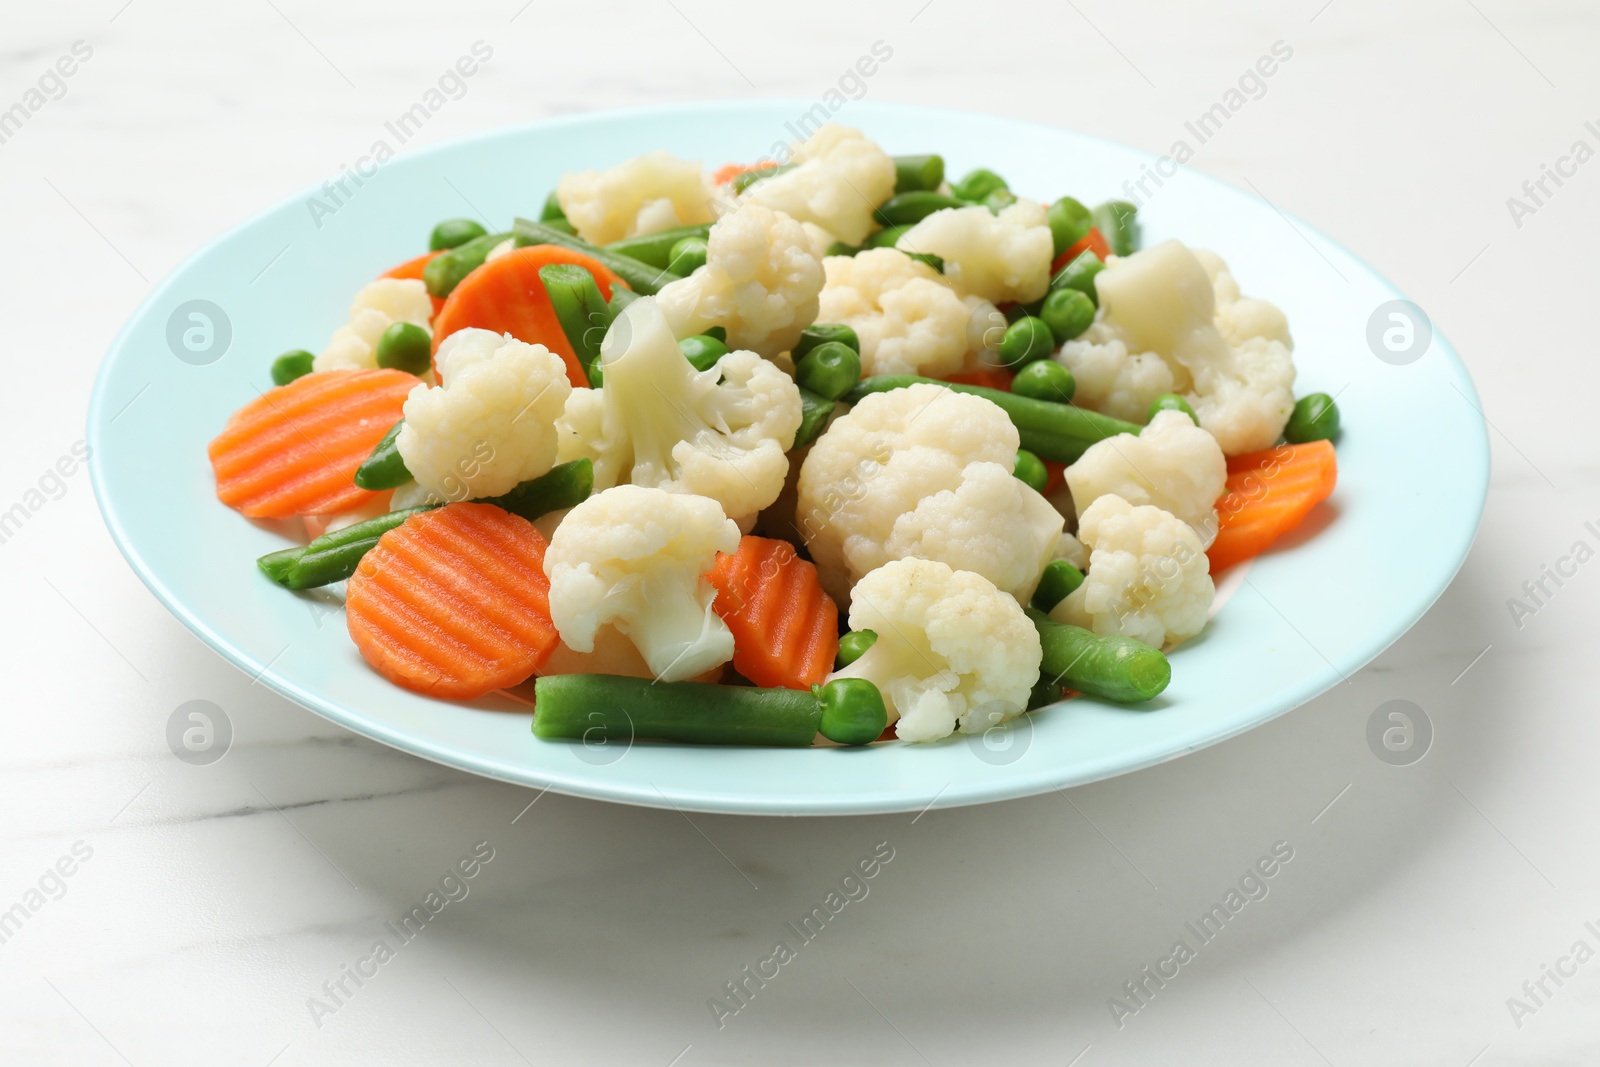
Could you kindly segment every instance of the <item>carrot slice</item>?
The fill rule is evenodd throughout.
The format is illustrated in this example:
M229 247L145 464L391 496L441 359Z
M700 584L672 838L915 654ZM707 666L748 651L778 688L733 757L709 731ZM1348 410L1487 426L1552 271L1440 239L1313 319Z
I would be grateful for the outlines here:
M1013 372L1004 368L981 363L974 369L944 376L945 380L958 384L972 385L1010 391L1012 381L1015 376Z
M438 252L429 252L398 265L383 273L380 277L407 280L423 280L425 268L430 261L442 253ZM444 303L444 299L430 295L434 316L438 314Z
M1052 276L1084 251L1092 251L1103 261L1113 254L1110 245L1098 229L1092 227L1087 235L1071 246L1052 262L1051 272Z
M1333 492L1337 476L1337 460L1331 443L1325 440L1295 445L1288 445L1229 459L1225 495L1216 503L1219 519L1218 534L1208 552L1212 573L1264 552L1278 538L1301 523L1310 511Z
M540 268L553 264L575 264L593 273L602 296L609 300L613 287L623 283L610 269L584 253L554 245L534 245L514 250L486 262L466 276L448 297L433 321L433 345L435 353L444 339L463 328L480 328L507 334L530 344L541 344L564 358L570 382L576 387L587 387L588 381L552 307L539 274Z
M318 371L268 391L239 410L208 447L220 501L250 517L269 518L330 514L350 510L370 501L376 494L353 485L354 471L401 416L406 395L419 383L415 376L393 369Z
M763 160L753 163L729 163L717 169L712 176L713 183L717 185L726 185L743 174L752 171L775 166L771 160Z
M838 649L838 609L823 589L814 564L799 558L793 546L786 541L745 535L735 553L720 555L707 579L718 591L712 606L735 635L734 669L759 686L804 689L822 681L832 668Z
M417 514L387 533L365 554L348 584L346 604L349 632L363 658L388 680L411 691L452 699L471 699L525 681L550 655L560 640L548 608L549 583L542 566L547 542L530 522L490 504L460 502Z

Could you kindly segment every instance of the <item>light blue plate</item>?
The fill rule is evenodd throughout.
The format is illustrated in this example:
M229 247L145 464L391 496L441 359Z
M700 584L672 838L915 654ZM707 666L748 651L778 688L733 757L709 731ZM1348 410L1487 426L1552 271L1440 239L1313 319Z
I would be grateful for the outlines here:
M1151 709L1131 710L1080 699L1042 711L988 737L863 749L759 750L642 744L596 748L534 740L527 708L497 697L466 706L425 699L392 686L366 667L348 637L336 598L289 594L264 580L252 560L290 542L280 533L245 520L216 501L205 448L230 413L267 387L271 357L293 347L320 348L344 318L352 293L383 269L418 254L437 219L481 212L498 225L537 211L562 171L605 166L658 147L712 165L767 155L810 103L754 102L692 105L573 118L509 129L402 156L313 208L300 196L260 215L208 245L157 286L114 343L100 372L87 419L93 481L109 529L136 572L181 621L226 658L283 695L354 731L426 758L498 779L579 795L644 805L755 814L871 813L993 801L1101 779L1168 760L1252 728L1317 696L1376 656L1419 618L1452 579L1471 544L1485 499L1489 465L1486 431L1467 372L1442 337L1408 365L1381 361L1368 346L1368 318L1397 291L1338 244L1262 202L1191 171L1167 180L1141 211L1146 244L1174 236L1222 254L1245 290L1285 309L1297 340L1298 390L1336 393L1344 420L1338 488L1316 534L1259 560L1203 637L1173 654L1173 685ZM982 164L1007 176L1019 193L1045 199L1068 192L1089 203L1119 195L1149 156L1075 133L984 115L852 102L838 118L865 130L891 153L942 152L953 176ZM214 335L189 312L208 300Z

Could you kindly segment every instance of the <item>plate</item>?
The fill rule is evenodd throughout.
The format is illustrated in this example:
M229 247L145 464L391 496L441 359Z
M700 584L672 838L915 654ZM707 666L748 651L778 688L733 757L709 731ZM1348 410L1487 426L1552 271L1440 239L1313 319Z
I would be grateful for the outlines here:
M1474 390L1461 361L1386 281L1330 239L1266 203L1189 169L1144 185L1144 243L1175 236L1223 255L1246 292L1282 306L1296 336L1297 390L1335 393L1344 417L1338 490L1313 520L1319 530L1257 560L1203 636L1173 653L1173 683L1161 699L1137 711L1078 699L1024 717L1011 727L934 744L783 750L545 743L530 736L530 709L498 695L466 706L435 701L395 688L366 667L348 638L336 595L285 593L258 574L253 558L290 543L281 531L245 520L216 501L205 446L232 412L267 386L270 359L287 348L319 348L344 318L352 294L383 269L419 254L435 220L472 213L497 222L536 212L563 170L603 167L657 148L712 165L764 156L828 107L798 100L693 104L575 117L510 128L407 154L279 204L208 244L156 286L113 343L97 378L88 416L92 476L106 524L131 566L174 615L221 655L280 694L362 735L428 759L500 780L592 798L685 810L759 814L839 814L901 811L995 801L1103 779L1174 758L1245 731L1312 699L1371 660L1426 612L1455 574L1473 539L1488 487L1488 441ZM860 127L892 153L942 152L953 175L984 165L1007 176L1018 193L1044 199L1068 192L1089 203L1135 191L1153 156L1076 133L1004 118L907 106L850 101L836 119Z

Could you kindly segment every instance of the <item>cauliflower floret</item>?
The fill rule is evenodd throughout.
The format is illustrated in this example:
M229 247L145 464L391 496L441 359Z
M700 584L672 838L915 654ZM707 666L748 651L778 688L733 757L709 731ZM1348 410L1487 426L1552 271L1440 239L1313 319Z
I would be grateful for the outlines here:
M976 296L962 297L936 270L894 248L866 250L853 257L830 257L822 261L827 280L820 297L819 320L848 324L858 333L863 375L910 374L938 377L963 369L973 348L968 326L976 320L987 324L991 313L999 314L992 304Z
M858 246L876 226L872 213L893 194L896 178L894 160L857 129L830 123L817 130L807 141L796 144L792 155L793 169L753 183L743 195L742 202L776 209L795 219L819 225L840 241Z
M860 677L876 683L901 741L931 741L950 735L958 726L965 733L977 733L1022 714L1038 676L1043 652L1037 631L1016 601L981 576L934 560L908 559L889 562L865 576L857 585L849 617L851 629L873 629L879 637L862 657L830 677Z
M1213 435L1198 427L1183 411L1163 410L1136 436L1124 434L1097 442L1066 470L1065 479L1080 515L1099 497L1114 494L1134 505L1153 505L1187 522L1198 533L1203 547L1209 547L1218 530L1214 504L1224 491L1227 474L1225 458Z
M1114 416L1140 422L1151 401L1166 391L1182 393L1228 456L1270 448L1282 431L1294 406L1292 344L1285 315L1268 302L1240 297L1237 284L1220 259L1208 252L1193 252L1174 239L1131 256L1112 260L1096 280L1101 307L1096 322L1084 336L1064 345L1059 358L1078 379L1077 403Z
M792 218L758 205L746 205L721 219L709 231L707 263L688 277L663 287L655 297L677 337L699 335L715 325L726 328L729 348L750 350L770 358L790 349L816 317L823 276L821 263L804 228Z
M1046 295L1053 244L1044 206L1021 198L996 215L984 206L944 209L928 215L900 238L896 245L908 251L937 254L945 261L945 273L960 291L998 304L1010 301L1028 303Z
M633 642L654 676L663 682L688 679L732 658L734 640L727 626L711 609L716 590L704 579L719 552L735 552L741 537L737 527L711 498L624 484L600 492L574 507L553 534L545 555L544 570L550 581L549 602L552 619L566 647L578 653L594 652L597 630L609 623Z
M357 293L352 303L348 323L335 330L327 346L314 358L312 370L363 369L376 367L376 347L381 334L395 322L409 322L425 329L429 326L433 311L432 303L422 280L382 278L368 284Z
M548 472L557 454L556 423L571 390L562 358L543 347L481 329L463 329L446 338L437 354L443 386L417 385L408 396L404 406L405 422L395 444L421 492L447 500L461 500L502 495L521 482Z
M586 456L594 462L595 486L601 489L624 482L713 498L733 517L748 521L778 497L788 472L787 453L803 418L798 388L782 370L750 351L729 351L709 371L697 371L683 356L655 298L643 297L633 302L612 326L602 343L603 389L574 389L556 426L561 462Z
M1097 498L1080 516L1079 536L1091 550L1086 580L1050 613L1056 621L1081 626L1102 634L1121 634L1156 648L1170 647L1202 631L1214 593L1207 557L1194 528L1177 517L1152 505L1133 506L1114 493Z
M901 556L923 556L971 570L1019 599L1030 595L1059 540L1063 518L1040 495L1012 476L1019 434L1004 411L988 400L930 384L919 385L866 396L849 413L836 419L811 448L799 475L796 526L809 547L825 588L840 605L850 603L851 588L862 576Z
M584 171L564 174L557 185L557 197L564 214L584 240L601 245L627 237L712 221L715 192L697 163L681 160L662 150L635 157L605 171Z
M1062 533L1053 554L1053 560L1064 560L1080 571L1084 571L1088 564L1088 551L1081 541L1072 533Z

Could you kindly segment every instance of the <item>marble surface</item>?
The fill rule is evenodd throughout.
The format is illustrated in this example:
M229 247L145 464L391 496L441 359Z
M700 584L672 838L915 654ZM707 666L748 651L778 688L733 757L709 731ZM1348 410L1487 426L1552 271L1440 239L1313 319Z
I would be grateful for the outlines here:
M577 6L507 0L441 4L89 0L75 5L8 5L0 17L0 111L12 105L81 40L93 52L0 148L1 306L10 325L0 508L43 484L48 500L0 549L7 692L0 728L0 910L23 905L0 947L0 1050L14 1064L841 1064L1576 1064L1600 1061L1600 961L1573 947L1600 950L1594 603L1600 565L1585 565L1520 619L1507 604L1598 526L1592 258L1600 164L1561 164L1579 138L1598 148L1593 4L1471 0L1021 4L815 2L794 10L703 0ZM143 589L108 541L85 474L70 459L100 353L148 288L193 248L257 209L332 175L477 39L495 58L416 138L422 144L529 118L662 100L763 95L819 97L877 40L895 52L865 86L872 99L922 101L1034 117L1163 151L1278 40L1294 56L1190 163L1304 217L1367 258L1422 306L1470 364L1494 432L1495 472L1484 526L1459 578L1420 625L1344 686L1249 735L1155 769L1062 794L927 815L779 821L628 809L486 782L361 741L261 689L196 642ZM180 763L164 740L172 712L190 699L215 702L233 723L232 751L209 767ZM1410 700L1432 721L1431 750L1407 767L1381 762L1365 739L1375 708ZM1276 847L1285 861L1212 941L1188 929ZM788 930L874 852L893 858L809 941ZM724 985L758 969L781 938L801 947L736 1013ZM444 907L407 940L394 930L440 886ZM1535 203L1519 190L1547 165L1569 174ZM1141 968L1178 968L1158 989ZM1183 938L1194 958L1162 965Z

